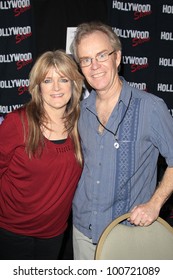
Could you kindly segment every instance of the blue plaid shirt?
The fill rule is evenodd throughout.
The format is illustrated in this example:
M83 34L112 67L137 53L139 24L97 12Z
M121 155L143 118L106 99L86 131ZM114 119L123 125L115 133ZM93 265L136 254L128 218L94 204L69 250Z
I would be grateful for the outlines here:
M96 99L95 91L92 91L89 97L83 100L81 106L81 114L79 122L79 130L81 138L84 157L84 169L77 188L73 202L73 221L76 228L89 238L91 238L93 243L97 243L100 236L105 227L116 217L129 211L136 205L147 202L155 191L157 175L157 163L159 152L166 160L168 166L173 166L173 120L164 101L152 94L130 87L128 83L122 78L123 86L119 100L112 113L105 128L111 131L104 130L103 134L99 134L98 129L99 124L96 116L97 114L95 105ZM114 148L115 137L110 131L114 133L117 127L121 121L117 134L119 145L118 149Z

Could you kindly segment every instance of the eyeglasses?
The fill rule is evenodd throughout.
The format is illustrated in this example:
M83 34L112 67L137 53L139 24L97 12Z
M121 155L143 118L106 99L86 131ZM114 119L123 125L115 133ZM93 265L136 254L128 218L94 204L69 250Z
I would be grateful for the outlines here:
M100 53L95 56L96 61L99 62L103 62L107 60L108 60L109 56L113 54L115 51L114 49L112 52L108 53L109 52L104 52ZM91 65L92 61L94 58L86 57L85 58L81 58L79 62L80 66L83 67L87 67Z

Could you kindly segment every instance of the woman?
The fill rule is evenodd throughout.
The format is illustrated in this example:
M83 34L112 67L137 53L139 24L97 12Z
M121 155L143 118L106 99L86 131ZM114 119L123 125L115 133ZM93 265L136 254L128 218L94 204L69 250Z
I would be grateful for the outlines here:
M82 169L82 158L79 137L77 127L77 123L79 115L79 105L82 89L83 79L73 59L63 51L59 50L55 51L49 51L41 55L37 60L30 73L29 91L31 95L31 101L19 109L8 114L0 127L0 238L0 259L58 259L58 254L60 250L63 238L63 234L67 226L67 221L70 213L72 201L77 183L80 177Z

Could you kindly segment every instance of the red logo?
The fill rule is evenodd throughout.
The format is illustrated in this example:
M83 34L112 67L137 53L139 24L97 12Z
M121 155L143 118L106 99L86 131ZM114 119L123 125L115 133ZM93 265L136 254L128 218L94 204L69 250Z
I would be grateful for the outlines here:
M24 86L20 86L18 89L18 94L21 95L28 91L28 87L26 85Z
M138 71L149 67L149 66L148 62L147 64L140 65L134 64L131 65L131 72L133 73Z
M150 11L146 12L134 12L134 20L138 20L146 16L149 16L152 12L153 11Z
M142 38L144 39L140 38L133 38L132 41L132 46L135 47L142 44L150 41L150 38Z
M31 5L23 8L16 8L14 9L14 13L15 17L19 16L23 13L30 9L31 9Z
M21 60L16 63L17 67L17 70L19 70L23 68L25 66L32 63L33 60L31 58L30 60L26 60L25 62L25 60Z
M16 35L16 44L17 44L26 39L27 39L27 38L32 36L32 32L31 32L27 34L20 34Z

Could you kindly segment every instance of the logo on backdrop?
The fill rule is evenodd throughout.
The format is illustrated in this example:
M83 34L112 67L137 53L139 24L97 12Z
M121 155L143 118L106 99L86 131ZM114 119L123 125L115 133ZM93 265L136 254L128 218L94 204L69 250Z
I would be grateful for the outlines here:
M171 32L161 31L160 35L160 39L163 40L169 41L173 41L173 33Z
M159 83L157 85L157 91L161 92L172 93L173 93L173 84L169 84Z
M121 1L117 1L113 0L112 3L112 8L115 9L127 12L132 11L134 12L138 12L147 13L151 11L151 5L149 4L141 4L140 2L138 3L133 3Z
M2 114L6 114L11 112L16 109L20 108L20 107L24 105L18 104L14 105L4 106L0 105L0 113Z
M31 6L25 6L27 7L22 8L24 7L15 8L14 11L14 16L17 17L19 16L28 10L31 9Z
M8 1L0 1L0 9L3 10L14 9L12 8L16 9L16 8L20 9L24 9L30 6L30 0L12 0Z
M111 0L109 8L109 20L115 33L122 39L123 50L122 63L122 74L132 86L145 91L152 92L165 100L165 101L173 117L173 86L172 82L173 60L172 52L173 42L173 31L171 28L173 13L173 5L172 1L165 1L161 0L155 1L150 0L146 1L135 0L131 1L115 0Z
M123 56L122 59L123 64L130 64L131 66L131 72L133 73L137 71L145 69L149 67L148 60L148 58L147 57L143 57L129 56Z
M32 36L31 27L31 26L20 27L18 26L14 26L12 27L4 28L0 28L0 37L7 37L14 36L15 34L16 44L18 44L22 41Z
M173 6L169 5L163 5L162 8L162 13L173 14Z
M25 66L32 63L33 61L32 57L32 53L31 52L29 53L16 53L6 54L0 55L0 63L11 63L16 62L16 66L17 70L19 70L23 68Z
M113 30L119 37L124 38L132 38L132 46L135 47L142 44L146 43L150 41L150 36L149 31L130 30L126 29L122 29L114 27L112 28Z
M159 66L168 67L173 67L173 58L166 58L160 57L159 60Z
M140 83L132 82L128 82L130 86L137 88L140 90L147 91L147 87L146 83Z
M29 84L29 79L16 79L12 80L0 80L0 88L5 89L18 88L18 89L18 93L19 91L21 95L23 92L21 94L21 90L19 90L20 89L24 88L24 89L28 88Z
M134 20L138 20L144 17L151 15L152 11L151 10L151 5L149 4L133 3L117 1L112 1L112 8L115 9L126 12L134 12Z

